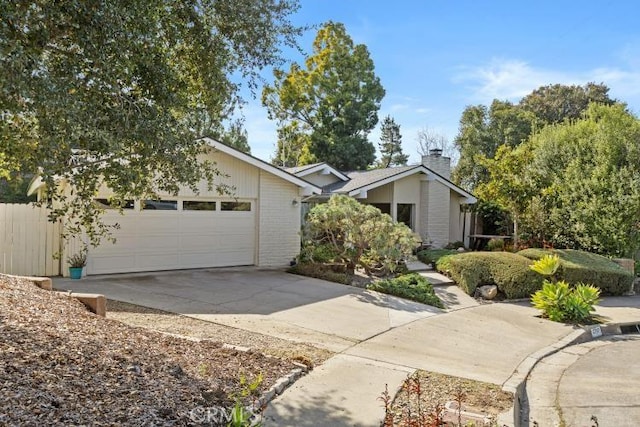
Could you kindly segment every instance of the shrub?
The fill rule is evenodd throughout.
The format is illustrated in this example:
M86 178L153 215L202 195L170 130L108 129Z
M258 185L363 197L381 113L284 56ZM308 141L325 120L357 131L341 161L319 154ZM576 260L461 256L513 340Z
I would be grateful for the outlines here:
M458 254L457 250L449 249L427 249L418 252L417 256L420 261L426 264L432 264L430 263L436 264L441 257L448 255L454 254Z
M415 273L410 274L402 275L395 278L382 280L377 281L368 285L367 289L384 293L408 299L440 308L445 308L440 300L435 294L432 286L425 277Z
M353 273L356 266L362 266L368 273L372 268L381 266L383 270L393 272L402 260L409 257L418 243L412 231L406 225L394 222L391 217L373 206L360 203L352 197L341 195L334 195L325 203L318 204L310 210L307 219L304 238L306 246L316 247L322 245L330 245L335 253L335 258L346 265L349 272Z
M291 267L287 270L289 273L312 277L325 280L343 284L350 284L350 279L346 273L334 271L330 265L314 263L300 263Z
M303 262L314 263L329 263L333 261L338 257L338 253L333 246L326 244L319 244L317 245L309 245L303 248L301 252L300 260Z
M544 316L550 320L558 322L581 323L589 320L600 293L599 289L593 286L580 284L572 289L566 281L550 282L545 280L543 288L535 293L532 297L532 302L534 307L542 311Z
M456 242L451 242L447 244L444 248L445 249L450 249L454 250L465 247L464 243L461 241L454 241Z
M505 247L505 243L504 240L500 239L490 239L487 244L487 250L492 251L503 251Z
M541 310L544 316L553 321L562 322L580 323L590 319L594 306L598 301L600 290L594 286L579 284L574 288L570 288L568 283L564 281L557 281L551 282L545 279L543 283L543 288L535 293L531 300L535 308ZM557 271L560 265L560 259L558 255L546 255L533 263L529 268L543 276L552 277Z
M446 273L469 295L474 295L476 288L483 285L495 284L506 297L511 299L528 297L542 286L542 278L528 267L532 261L522 256L507 252L471 252L448 256L441 258L437 264L437 270Z
M567 249L562 250L554 249L549 250L541 249L527 249L517 253L533 260L539 259L547 255L554 254L559 256L560 262L560 267L556 274L559 280L563 280L570 284L588 283L595 286L601 290L603 294L620 295L630 290L634 279L633 275L609 259L603 256L582 251Z

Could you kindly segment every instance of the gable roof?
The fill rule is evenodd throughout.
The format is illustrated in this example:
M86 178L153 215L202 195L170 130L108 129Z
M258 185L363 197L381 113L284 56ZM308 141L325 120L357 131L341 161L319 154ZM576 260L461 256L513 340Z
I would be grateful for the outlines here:
M201 139L206 142L211 148L224 153L232 157L250 164L260 169L277 176L303 189L304 195L321 194L322 189L284 170L270 164L262 160L240 151L208 137L205 137ZM32 195L45 184L39 176L35 176L30 185L28 191L28 195Z
M317 163L308 165L286 168L285 170L299 177L307 176L308 175L319 172L324 175L332 174L338 178L342 181L348 181L350 178L324 161L320 163Z
M295 185L304 189L307 195L316 194L321 194L322 190L318 187L291 173L262 160L219 142L208 137L205 137L201 139L216 150L222 152L256 167L267 172L277 176Z
M346 173L350 180L346 182L340 182L328 185L323 188L323 193L328 194L337 193L352 196L357 196L370 190L417 173L422 173L426 175L428 180L434 180L439 182L466 199L466 203L472 204L477 202L476 197L453 183L447 179L423 165L414 165L380 169L376 169L368 171L356 171Z

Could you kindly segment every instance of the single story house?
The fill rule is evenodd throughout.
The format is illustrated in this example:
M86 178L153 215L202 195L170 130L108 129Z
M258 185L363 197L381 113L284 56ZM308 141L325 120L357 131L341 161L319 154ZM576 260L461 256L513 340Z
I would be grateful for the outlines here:
M438 247L442 247L451 242L461 241L468 245L471 217L468 207L478 201L473 195L451 182L450 177L450 158L442 156L442 150L431 150L429 155L422 156L422 164L352 172L342 172L325 163L319 163L286 169L292 174L322 188L322 193L305 198L305 202L311 204L321 202L334 194L344 194L354 197L363 203L370 204L377 207L383 212L389 214L393 219L406 224L422 239L423 243Z
M320 188L304 179L261 160L208 138L211 148L207 156L226 177L223 183L234 188L234 195L221 196L214 190L210 192L202 181L198 195L186 188L177 195L159 194L160 200L131 200L122 215L116 210L107 209L102 220L109 224L118 223L121 227L112 231L117 243L105 242L95 248L89 247L85 274L101 274L212 267L243 266L252 265L266 267L287 265L299 253L302 199L321 192ZM81 247L81 241L71 242L63 248L62 262ZM108 207L107 200L111 193L105 186L95 197L95 201ZM35 181L30 188L31 194L44 191L42 182ZM67 268L63 265L62 272L67 275Z

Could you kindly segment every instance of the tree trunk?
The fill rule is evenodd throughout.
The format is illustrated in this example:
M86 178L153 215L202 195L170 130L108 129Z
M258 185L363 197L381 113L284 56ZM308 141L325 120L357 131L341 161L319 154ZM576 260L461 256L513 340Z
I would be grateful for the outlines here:
M513 232L513 238L514 250L517 251L519 247L519 239L518 220L518 214L514 215L513 223L514 227Z

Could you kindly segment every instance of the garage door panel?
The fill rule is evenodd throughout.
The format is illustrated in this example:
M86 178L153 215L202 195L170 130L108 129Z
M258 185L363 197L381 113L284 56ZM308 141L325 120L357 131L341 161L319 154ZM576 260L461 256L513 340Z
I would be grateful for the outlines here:
M103 219L107 222L120 224L120 228L112 231L117 241L115 245L106 241L97 248L90 250L88 262L88 274L100 274L122 272L149 271L188 268L221 267L226 266L251 265L255 264L256 228L255 212L215 211L211 212L177 211L128 211L123 215L107 213Z

